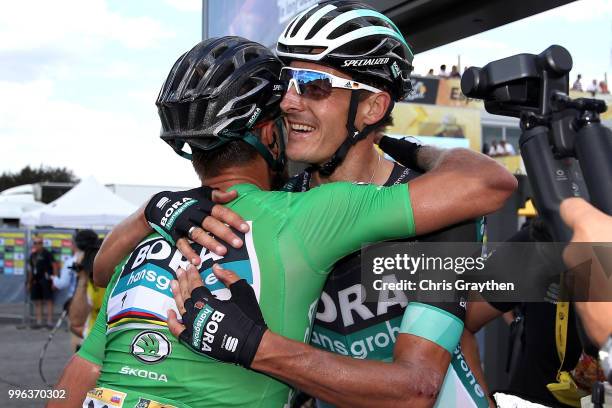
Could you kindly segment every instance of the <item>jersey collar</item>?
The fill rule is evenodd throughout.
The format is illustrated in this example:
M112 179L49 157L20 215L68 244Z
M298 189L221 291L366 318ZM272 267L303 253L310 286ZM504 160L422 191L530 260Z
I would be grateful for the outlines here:
M257 186L253 184L249 183L242 183L240 184L236 184L229 188L228 191L236 190L237 191L239 195L250 192L255 191L261 191L261 189Z

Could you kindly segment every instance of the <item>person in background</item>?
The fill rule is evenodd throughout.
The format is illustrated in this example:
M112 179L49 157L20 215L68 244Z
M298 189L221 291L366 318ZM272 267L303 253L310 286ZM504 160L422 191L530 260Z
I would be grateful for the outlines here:
M488 155L490 149L490 145L486 142L484 142L482 146L481 153Z
M594 98L596 94L599 91L598 86L597 80L595 79L593 79L591 84L587 87L586 92L592 93L591 94Z
M491 143L491 145L487 153L487 155L491 157L495 157L500 156L500 152L503 152L503 149L500 149L500 146L498 141L497 140L493 140Z
M516 152L513 146L505 140L502 140L500 143L501 146L504 150L504 155L516 155Z
M458 67L455 65L453 65L451 69L450 76L452 78L461 78L461 75L459 71L458 72Z
M440 72L439 70L438 76L441 78L446 78L448 77L448 73L446 71L446 65L444 64L440 66Z
M609 94L608 86L606 82L604 81L600 81L599 84L599 92L602 94Z
M434 70L432 67L431 70L430 68L426 76L429 77L435 77Z
M78 251L74 267L78 277L78 282L71 303L69 311L70 328L73 334L82 339L86 337L94 322L100 309L104 294L104 289L98 287L93 284L93 262L101 243L96 232L89 229L76 232L74 239L74 243Z
M53 287L51 278L58 275L59 269L59 265L54 259L52 253L43 247L43 239L40 235L35 235L32 242L33 246L29 261L29 267L27 279L27 284L31 299L34 303L35 317L36 321L32 324L32 328L37 329L42 327L43 302L46 308L46 327L50 330L53 326Z
M583 90L583 88L581 82L581 78L582 78L581 74L578 74L577 77L576 81L574 82L572 86L572 90L582 92Z

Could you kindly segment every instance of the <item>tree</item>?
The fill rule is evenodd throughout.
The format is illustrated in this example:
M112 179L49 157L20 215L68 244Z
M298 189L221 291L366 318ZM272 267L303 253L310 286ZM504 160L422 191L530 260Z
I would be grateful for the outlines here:
M34 168L27 166L17 173L7 172L0 174L0 191L13 187L25 184L29 184L41 182L77 182L78 180L73 171L66 168L43 166L42 165L38 168Z

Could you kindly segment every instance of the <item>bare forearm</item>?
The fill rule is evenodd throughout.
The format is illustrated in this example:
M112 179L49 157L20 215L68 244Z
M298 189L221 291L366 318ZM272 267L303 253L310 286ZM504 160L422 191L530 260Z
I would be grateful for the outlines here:
M108 284L116 266L136 247L138 243L153 231L144 216L144 206L138 210L120 223L106 236L98 253L95 258L94 265L94 282L97 286L104 287Z
M320 399L341 407L371 407L373 403L378 407L429 407L434 404L444 375L408 362L398 363L386 363L369 360L360 360L323 351L299 342L287 339L268 331L254 360L252 368L284 381Z
M71 302L69 312L69 316L70 328L73 333L79 337L83 337L83 330L90 308L87 302L86 294L87 286L87 276L82 273L79 276L77 287Z
M432 146L422 146L418 151L416 157L418 166L422 169L426 171L430 171L440 165L446 155L448 154L449 150L437 148Z
M481 154L465 149L451 149L439 154L438 158L430 157L429 165L433 165L430 171L408 183L409 187L417 235L437 230L443 227L491 213L499 209L516 188L517 184L516 178L495 161ZM418 151L428 152L427 148L423 148Z
M99 376L100 371L100 367L76 355L74 355L66 366L60 379L54 389L59 390L64 394L62 399L54 399L49 401L46 406L48 408L74 408L81 407L88 391L94 387Z

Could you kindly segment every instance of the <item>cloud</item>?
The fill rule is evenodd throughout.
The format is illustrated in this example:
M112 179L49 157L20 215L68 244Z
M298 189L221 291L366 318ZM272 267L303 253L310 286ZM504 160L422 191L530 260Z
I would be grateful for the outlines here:
M116 43L128 48L145 48L154 46L159 40L173 37L174 33L163 27L162 23L150 17L129 17L110 11L105 0L59 0L51 1L21 0L4 4L0 16L0 50L16 50L59 49L72 53L79 53L96 48L109 41ZM27 15L27 23L23 19Z
M0 100L0 142L3 147L3 167L0 171L17 170L28 164L35 165L43 164L71 168L79 177L93 175L102 182L125 183L140 183L145 179L151 184L179 185L192 185L198 182L189 162L176 155L159 138L159 123L154 106L150 110L150 114L136 117L127 112L114 112L87 108L75 103L55 99L54 83L45 79L26 83L0 82L0 94L4 95Z
M165 3L171 6L180 11L191 12L202 12L202 0L165 0Z
M0 50L0 76L3 80L21 82L34 80L42 77L49 73L50 69L56 68L63 63L68 62L71 58L70 54L58 49L52 48L45 48L43 49L21 50Z
M579 0L547 11L532 17L532 22L542 22L547 21L559 23L567 22L569 23L584 22L588 22L596 20L604 20L608 21L612 14L612 3L608 0Z
M135 64L126 62L124 61L119 60L115 61L112 61L107 65L103 68L99 74L100 77L111 79L115 79L135 77L140 71L141 67Z

